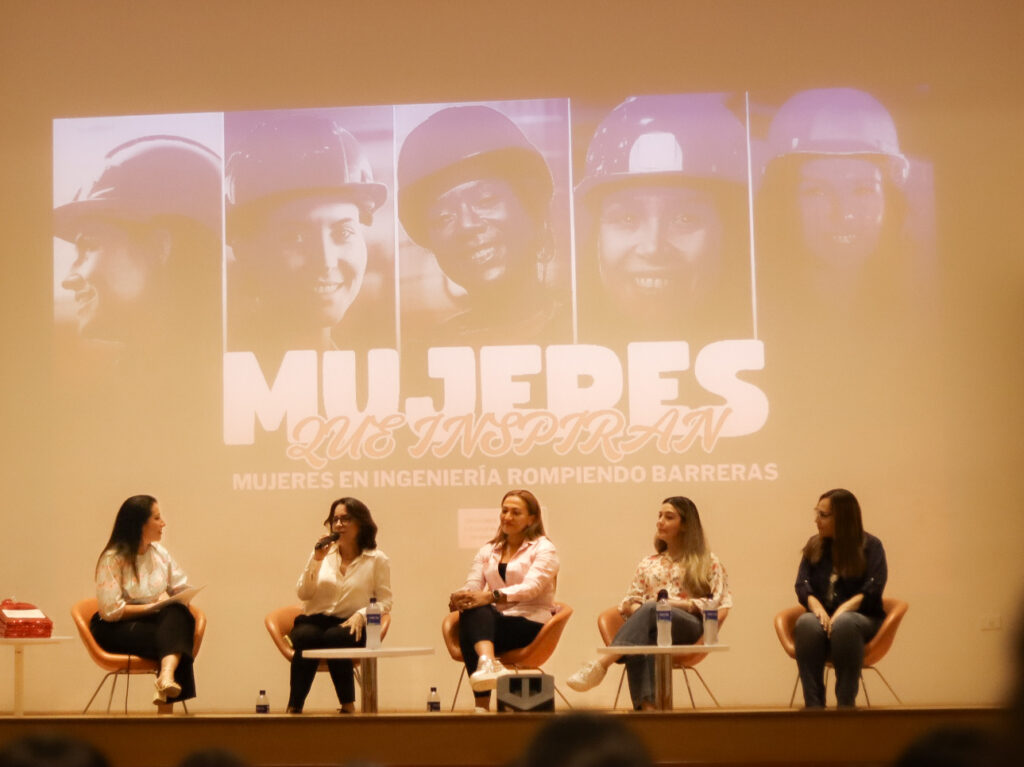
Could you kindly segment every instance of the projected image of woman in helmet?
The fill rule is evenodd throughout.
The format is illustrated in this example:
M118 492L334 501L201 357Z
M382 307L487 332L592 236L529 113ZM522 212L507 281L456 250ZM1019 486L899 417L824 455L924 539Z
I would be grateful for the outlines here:
M713 195L695 186L629 186L608 192L599 203L597 254L601 279L608 295L618 310L654 322L676 313L681 303L702 302L711 287L717 284L721 271L722 221Z
M564 308L571 302L559 299L546 273L555 258L551 208L554 188L552 174L544 156L511 118L497 109L480 104L440 108L415 125L403 142L398 163L400 221L415 246L403 255L403 302L404 335L413 345L548 343L571 341L571 326ZM425 281L416 283L410 275L431 273L427 259L436 263L432 272L441 274L441 291L428 289ZM539 121L557 122L559 113L550 103L538 102ZM568 119L564 104L561 119Z
M804 90L787 99L775 112L768 135L768 154L758 206L758 241L768 300L780 287L788 293L821 294L838 309L850 311L866 290L880 292L900 282L905 243L901 242L907 207L903 191L911 165L901 151L894 122L885 107L870 94L847 88Z
M297 348L330 348L330 332L344 317L360 290L367 266L367 247L358 204L342 195L314 195L285 201L274 207L249 237L240 239L238 248L243 258L252 260L251 275L261 299L261 309L277 319L277 326L292 325L294 334L290 343Z
M885 220L886 202L882 168L872 161L858 158L824 157L805 161L800 167L797 185L797 201L804 244L811 253L838 270L858 266L878 248Z
M481 296L495 289L526 287L536 280L535 265L537 229L512 184L503 178L497 177L470 179L441 192L427 208L427 240L443 272L468 295Z
M234 257L229 274L229 347L234 350L253 350L273 365L275 358L290 350L358 349L394 345L394 335L386 336L387 321L360 323L351 320L370 270L369 233L375 214L387 199L387 187L375 181L366 150L350 131L340 126L334 113L318 112L228 114L225 139L230 151L226 172L228 207L228 240ZM394 315L392 292L380 287L389 271L386 267L377 269L373 295L366 300ZM374 331L383 329L379 343Z
M744 126L729 107L723 93L633 97L621 103L603 118L588 147L583 177L576 190L582 246L578 261L581 340L609 343L648 340L687 340L691 342L743 336L749 334L749 260L745 255L746 144Z
M165 363L190 349L197 354L202 340L218 338L221 247L220 207L221 159L206 146L185 137L164 134L141 136L120 144L105 155L101 171L91 182L81 187L72 200L54 208L55 237L74 246L74 257L59 283L73 298L73 320L81 337L118 347L120 368L154 369L161 357ZM83 120L68 136L94 131L101 136L112 127L102 121ZM69 166L54 169L57 176L69 173ZM75 157L83 165L87 158Z
M85 219L77 226L74 240L76 258L60 286L74 293L76 323L83 336L103 340L127 342L134 337L146 338L152 320L159 316L164 302L159 285L159 272L166 260L169 249L167 230L136 226L125 222L95 217Z

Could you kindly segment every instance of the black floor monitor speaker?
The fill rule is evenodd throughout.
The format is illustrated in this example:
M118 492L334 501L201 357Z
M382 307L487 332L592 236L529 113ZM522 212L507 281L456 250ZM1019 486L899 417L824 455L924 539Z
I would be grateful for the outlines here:
M554 680L552 676L538 672L526 672L518 674L500 677L497 681L497 711L554 711Z

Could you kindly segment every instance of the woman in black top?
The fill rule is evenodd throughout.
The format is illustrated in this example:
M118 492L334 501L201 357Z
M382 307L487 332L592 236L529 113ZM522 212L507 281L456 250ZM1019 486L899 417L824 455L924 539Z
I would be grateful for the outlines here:
M884 549L879 539L863 531L860 506L854 495L846 489L835 489L822 494L815 508L818 534L810 538L804 548L795 586L798 600L809 611L798 619L794 631L794 640L800 677L807 707L825 707L824 667L828 659L836 669L836 696L839 707L854 707L866 644L875 634L885 616L882 595L887 578L887 567Z

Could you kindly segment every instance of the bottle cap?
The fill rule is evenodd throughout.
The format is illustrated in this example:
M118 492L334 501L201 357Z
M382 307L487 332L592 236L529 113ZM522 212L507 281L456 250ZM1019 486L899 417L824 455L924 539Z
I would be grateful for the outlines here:
M267 692L263 689L261 689L259 693L261 695L265 695L266 693Z
M668 598L668 593L666 589L660 589L657 594L657 598L659 601Z

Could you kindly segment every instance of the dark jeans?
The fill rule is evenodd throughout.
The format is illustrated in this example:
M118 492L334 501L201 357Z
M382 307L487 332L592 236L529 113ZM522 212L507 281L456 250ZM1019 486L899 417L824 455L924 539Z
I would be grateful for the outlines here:
M360 640L356 641L349 629L340 627L346 618L320 614L298 616L290 635L295 652L291 663L289 707L301 711L319 667L320 659L304 659L301 650L332 648L352 648L365 646L366 636L364 627ZM355 702L353 663L347 659L328 659L327 665L339 702L343 704Z
M181 694L175 698L168 698L168 702L192 699L196 696L192 654L195 631L195 619L186 606L178 603L172 603L154 613L113 622L102 621L98 613L93 615L90 624L90 629L98 644L106 651L121 654L132 654L146 659L158 661L168 655L180 654L180 660L174 675L175 682L181 686Z
M484 605L463 611L460 616L459 625L459 637L460 645L467 670L471 674L476 670L479 659L473 645L480 641L491 641L494 645L496 657L510 650L526 647L534 640L544 624L519 616L506 616L491 605Z
M831 636L827 636L824 629L813 613L807 612L797 620L794 630L794 641L799 674L803 690L806 707L825 707L824 669L827 661L831 660L836 672L836 696L838 705L844 707L854 707L863 663L865 644L876 634L883 619L872 618L856 612L844 612L833 622Z
M654 702L655 658L649 655L630 655L621 657L618 662L625 664L630 694L634 709L640 709L643 702ZM644 604L627 619L612 641L610 645L653 645L657 644L656 602L651 601ZM703 631L702 618L679 608L672 608L672 645L694 644L702 635Z

